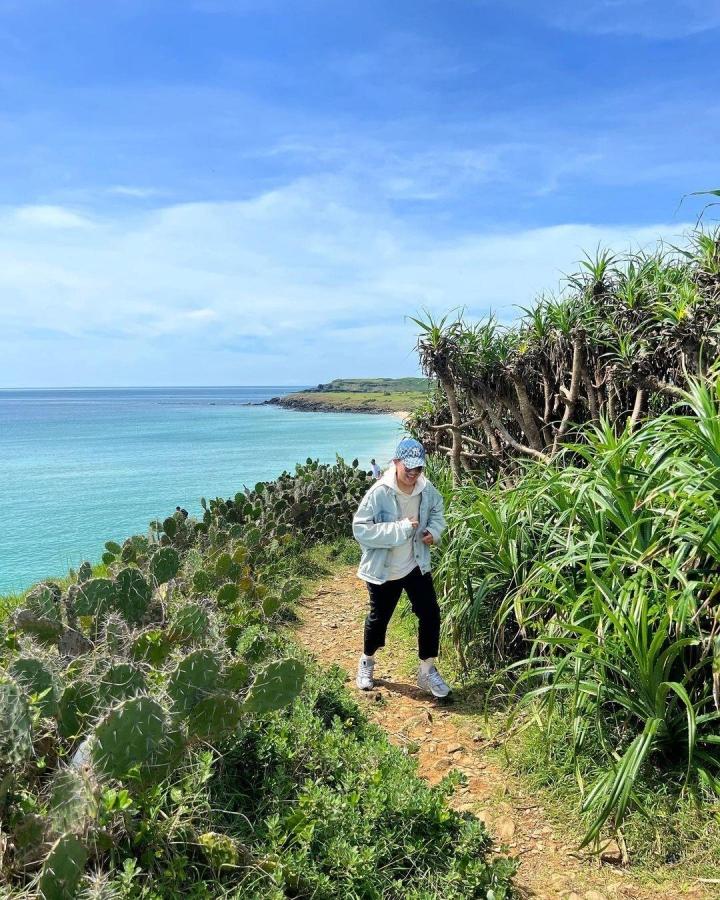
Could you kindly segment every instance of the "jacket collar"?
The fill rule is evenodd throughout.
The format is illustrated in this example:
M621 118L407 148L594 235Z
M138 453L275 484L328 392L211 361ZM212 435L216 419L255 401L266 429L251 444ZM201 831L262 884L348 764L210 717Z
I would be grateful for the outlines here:
M385 471L378 484L383 484L398 493L403 493L397 485L397 481L395 468L393 464ZM406 496L415 496L421 493L427 485L427 480L423 473L418 479L411 494Z

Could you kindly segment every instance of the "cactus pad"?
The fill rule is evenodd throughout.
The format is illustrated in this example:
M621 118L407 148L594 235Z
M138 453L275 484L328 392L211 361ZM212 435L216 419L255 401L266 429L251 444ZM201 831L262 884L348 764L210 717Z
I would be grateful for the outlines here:
M115 607L129 624L139 624L146 612L151 598L151 590L150 586L140 571L129 567L121 570L116 577L116 594L114 602Z
M48 815L53 831L59 835L68 833L81 834L95 818L97 813L97 804L90 781L85 773L70 768L59 771L54 777L50 797Z
M220 675L221 663L217 654L207 649L200 649L190 653L181 660L170 676L167 687L175 712L181 715L188 715L193 707L216 689Z
M97 616L103 613L114 604L116 589L113 581L106 578L93 578L78 586L78 590L74 602L74 610L76 615L83 616Z
M211 741L222 736L235 728L240 720L242 713L242 704L230 694L222 692L215 692L199 701L192 709L187 721L188 733L192 736L205 740Z
M112 613L105 618L101 632L101 638L105 645L105 649L111 654L124 656L131 641L131 633L128 625L125 619L119 613Z
M33 588L26 596L25 600L26 608L36 615L60 621L60 604L61 592L57 585L53 583L42 583Z
M32 637L39 643L46 646L51 646L56 644L63 632L63 624L58 618L39 615L31 609L24 608L16 611L13 617L14 626L20 631Z
M210 623L208 613L198 603L187 603L178 609L171 621L169 631L170 640L181 644L201 642L208 634Z
M89 561L84 561L80 566L78 571L77 578L78 583L83 583L89 580L92 576L92 567Z
M0 769L7 765L16 765L23 761L31 751L32 743L31 720L29 708L21 687L11 678L0 675Z
M134 660L147 662L153 666L160 666L171 652L173 645L165 631L159 628L151 628L139 634L134 641L131 650L131 655Z
M221 586L217 594L217 602L221 607L225 607L237 602L239 595L239 590L236 584L230 582Z
M144 691L146 687L144 675L137 667L126 663L120 663L110 667L102 676L99 692L104 704L110 706Z
M97 688L91 681L77 680L67 685L59 699L57 713L58 727L61 735L67 739L75 738L83 732L87 720L92 714L96 705Z
M237 660L225 667L222 674L221 683L221 688L232 693L241 691L247 686L249 679L249 668L244 662Z
M302 593L302 586L300 582L292 580L288 580L283 586L281 596L284 603L292 603L299 599Z
M59 838L52 847L43 865L39 882L39 897L43 900L74 900L77 895L77 891L88 856L88 851L76 836L69 833Z
M265 617L270 618L277 612L281 605L281 600L276 594L269 594L262 600L262 609Z
M281 709L291 703L299 694L305 678L305 667L300 661L293 659L285 659L269 663L258 672L252 685L245 699L244 707L248 712L263 713L270 712Z
M156 582L159 584L165 583L176 576L180 566L180 561L177 553L172 547L163 547L154 553L150 560L150 570Z
M58 650L61 656L76 657L86 653L93 649L93 643L80 632L71 628L64 630L58 642Z
M150 697L140 696L125 701L110 711L95 728L92 746L92 759L95 769L106 776L121 779L135 768L143 781L152 780L155 775L161 778L173 746L170 734L168 715L160 704Z
M45 857L49 848L46 838L46 817L33 813L26 813L15 826L12 833L12 840L14 847L14 862L19 867L33 868L39 865Z
M42 695L36 702L42 716L53 716L57 708L57 698L55 681L52 674L39 659L27 657L17 657L8 669L9 673L14 679L25 691L27 695Z
M205 570L197 570L193 577L193 589L195 593L202 594L209 593L212 589L212 585L213 583L210 575Z

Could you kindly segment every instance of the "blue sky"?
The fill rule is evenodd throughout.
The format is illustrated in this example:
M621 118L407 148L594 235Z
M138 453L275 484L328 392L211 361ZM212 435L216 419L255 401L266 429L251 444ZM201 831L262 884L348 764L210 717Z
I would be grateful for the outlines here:
M720 3L589 0L585 3L467 0L0 0L0 386L314 383L336 377L415 374L414 329L404 316L465 306L474 317L494 310L505 320L542 290L552 289L583 251L603 243L619 249L678 238L699 210L699 201L677 206L686 192L720 186L720 68L714 62L720 37Z

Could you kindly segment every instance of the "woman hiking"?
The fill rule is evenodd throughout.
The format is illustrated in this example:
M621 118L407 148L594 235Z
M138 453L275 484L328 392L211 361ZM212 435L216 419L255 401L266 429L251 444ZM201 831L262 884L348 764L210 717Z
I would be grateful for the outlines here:
M419 687L437 698L445 698L452 692L434 665L439 649L440 613L431 574L430 547L438 543L445 528L442 495L424 476L425 450L417 440L405 437L398 445L391 465L381 478L372 485L363 498L353 519L353 535L362 548L362 556L357 575L367 583L370 606L364 629L364 651L359 661L356 683L360 690L372 690L376 650L384 646L387 626L404 589L419 622L418 651L420 660L417 681Z

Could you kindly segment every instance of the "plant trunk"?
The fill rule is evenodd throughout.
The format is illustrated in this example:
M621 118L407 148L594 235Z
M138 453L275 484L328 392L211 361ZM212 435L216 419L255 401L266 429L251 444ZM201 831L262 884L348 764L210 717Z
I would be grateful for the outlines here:
M452 447L450 459L454 482L458 485L462 478L461 447L461 417L455 387L452 379L448 372L444 371L437 373L446 395L451 416L452 428Z
M633 431L637 425L641 416L644 404L646 392L639 387L636 392L634 405L630 421L630 430Z
M524 384L517 375L511 374L511 378L513 383L518 401L520 413L524 424L523 430L529 445L536 450L541 451L543 446L543 442L537 424L539 416L530 399Z
M565 411L553 442L552 455L556 453L560 444L568 430L577 405L582 374L583 362L584 334L576 334L573 338L573 356L570 388L565 403Z
M547 456L540 451L516 441L504 426L497 411L489 404L478 398L473 398L474 402L478 403L487 414L490 421L501 437L508 445L520 453L524 454L545 462L549 461Z

